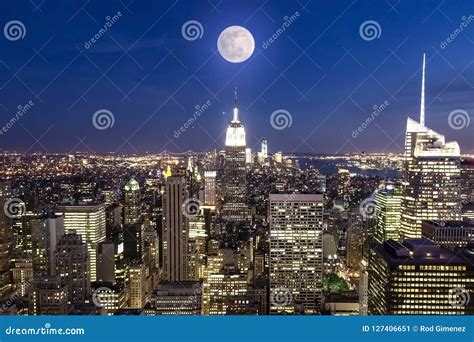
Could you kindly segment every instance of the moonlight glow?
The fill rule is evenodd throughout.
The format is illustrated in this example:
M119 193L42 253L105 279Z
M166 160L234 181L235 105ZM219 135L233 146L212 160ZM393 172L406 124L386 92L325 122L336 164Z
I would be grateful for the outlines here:
M253 53L255 46L255 42L251 33L243 27L239 26L230 26L220 33L217 43L218 50L222 57L228 61L234 63L241 63L250 58Z

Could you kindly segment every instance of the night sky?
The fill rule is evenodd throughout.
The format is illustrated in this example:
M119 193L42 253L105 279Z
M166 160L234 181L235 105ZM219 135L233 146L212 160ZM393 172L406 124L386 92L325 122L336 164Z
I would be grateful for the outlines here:
M407 115L419 118L422 52L427 52L426 99L427 126L445 134L448 140L458 140L462 153L474 153L473 121L470 126L457 130L448 126L448 114L454 110L464 110L472 117L474 110L474 17L450 43L442 44L474 11L473 1L376 0L372 1L335 0L331 1L302 0L296 1L184 1L140 1L136 0L106 1L36 1L2 0L0 6L0 126L4 126L14 116L18 106L33 101L34 105L0 136L0 149L8 151L29 152L66 152L83 151L129 153L223 149L225 128L231 119L234 87L238 87L240 117L247 130L247 145L257 148L262 137L269 139L269 151L327 153L366 152L402 152L403 133ZM256 47L252 58L242 63L234 64L226 61L218 54L216 42L221 31L232 25L241 25L253 33ZM110 110L114 118L114 126L103 130L95 129L92 120L94 113L102 109ZM271 113L280 109L288 110L292 119L292 125L282 130L273 129L270 120ZM183 38L181 25L190 20L198 21L203 27L202 38L190 41ZM7 40L3 27L12 20L21 21L25 28L25 36L17 40ZM369 20L377 22L381 29L377 39L363 40L359 31L361 24ZM352 132L371 115L374 106L386 102L390 103L365 130L354 139ZM212 104L177 139L173 134L194 114L195 106L208 102ZM107 22L106 17L119 13L123 15L87 49L86 44ZM295 11L300 15L266 49L262 46Z

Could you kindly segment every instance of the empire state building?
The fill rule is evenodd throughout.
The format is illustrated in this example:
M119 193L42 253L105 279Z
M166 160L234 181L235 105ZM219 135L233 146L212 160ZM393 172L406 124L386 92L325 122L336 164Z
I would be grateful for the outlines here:
M233 118L227 128L225 146L225 155L223 191L224 197L222 211L222 217L227 220L237 222L246 220L247 207L246 204L246 170L245 166L246 158L246 137L244 125L239 121L239 111L237 103L237 91L235 91L233 114Z

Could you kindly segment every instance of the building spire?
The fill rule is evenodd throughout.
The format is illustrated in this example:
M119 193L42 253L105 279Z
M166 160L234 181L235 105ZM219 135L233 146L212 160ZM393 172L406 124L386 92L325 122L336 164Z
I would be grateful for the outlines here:
M235 86L234 93L234 103L233 114L233 118L232 122L239 122L238 113L237 96L237 86Z
M423 58L422 73L422 81L421 96L420 115L420 122L421 126L425 127L425 67L426 63L425 60L426 56L424 52L423 54Z

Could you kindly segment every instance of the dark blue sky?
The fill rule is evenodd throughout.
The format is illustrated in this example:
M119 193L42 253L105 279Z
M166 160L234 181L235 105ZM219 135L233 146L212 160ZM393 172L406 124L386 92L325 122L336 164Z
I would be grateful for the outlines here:
M408 114L418 118L422 53L427 52L427 125L445 134L448 140L458 140L463 153L474 152L473 130L474 120L468 128L454 130L448 124L448 113L461 108L473 116L474 84L474 19L444 49L439 46L461 25L463 16L474 15L473 1L374 0L370 1L335 0L331 1L183 1L140 1L136 0L106 1L36 1L5 0L0 3L1 27L14 19L24 23L26 33L23 39L12 41L0 34L0 126L4 126L14 115L17 107L33 100L34 104L16 123L0 136L0 148L4 150L61 152L82 151L133 153L195 150L199 151L223 147L225 127L230 120L234 85L238 86L242 122L246 125L248 145L256 147L262 137L268 137L270 151L301 152L401 152L404 126ZM242 25L254 34L256 49L251 59L241 64L228 63L218 54L216 44L219 33L230 25ZM113 127L103 130L95 129L91 117L99 108L112 111L115 121ZM292 115L292 126L282 130L272 128L269 117L277 109L286 109ZM183 39L180 27L189 20L199 21L204 29L202 38L192 41ZM367 20L377 21L381 29L380 38L368 41L361 38L358 27ZM195 107L209 101L213 104L177 139L173 133L191 117ZM373 106L389 101L387 108L355 139L351 133L370 116ZM114 16L119 10L123 15L88 50L83 46L105 25L107 16ZM267 49L261 45L297 10L301 14Z

